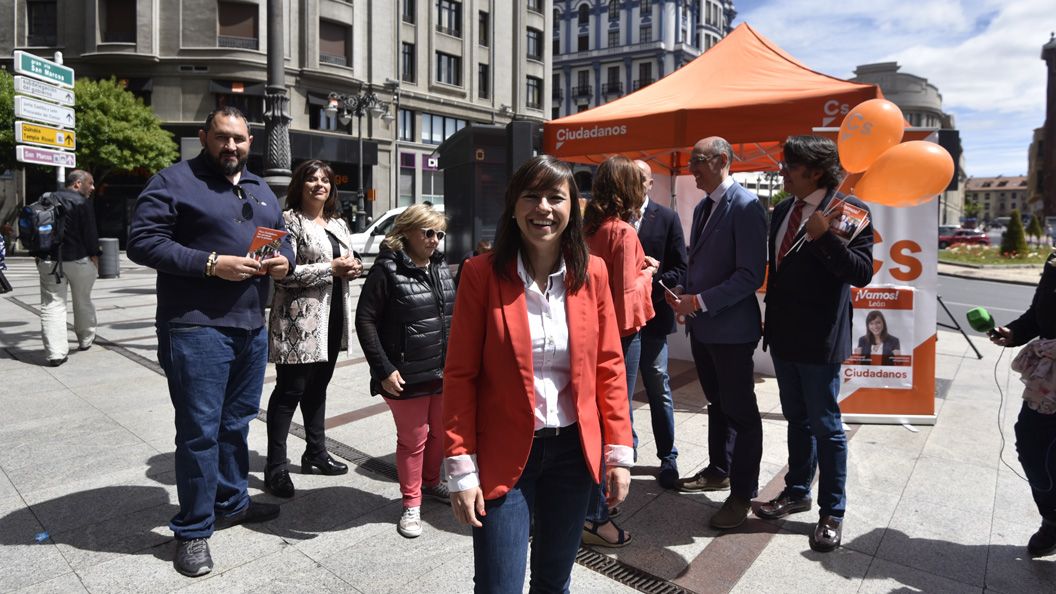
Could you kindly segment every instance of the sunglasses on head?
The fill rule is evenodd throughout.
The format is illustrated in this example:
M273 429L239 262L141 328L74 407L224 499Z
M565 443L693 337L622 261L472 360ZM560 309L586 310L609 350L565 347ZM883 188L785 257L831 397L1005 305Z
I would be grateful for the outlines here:
M435 237L438 241L442 241L447 234L443 231L439 231L432 229L422 229L424 236L428 239L432 239Z

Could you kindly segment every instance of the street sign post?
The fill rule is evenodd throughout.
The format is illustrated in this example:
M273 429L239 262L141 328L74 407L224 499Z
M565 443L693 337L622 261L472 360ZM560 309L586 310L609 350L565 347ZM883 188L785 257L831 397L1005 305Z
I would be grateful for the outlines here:
M76 150L76 137L75 132L35 124L31 122L15 121L16 142L31 144L53 148L72 150Z
M75 92L69 89L64 89L41 81L23 76L14 76L14 82L15 92L23 95L27 95L68 106L75 106Z
M14 65L16 73L23 74L68 88L74 88L74 70L70 68L23 51L15 50L14 55Z
M75 113L73 109L23 96L14 97L15 117L28 119L52 124L66 128L75 128Z
M70 168L76 167L76 157L74 153L26 146L16 146L16 157L18 161L28 163L51 166Z

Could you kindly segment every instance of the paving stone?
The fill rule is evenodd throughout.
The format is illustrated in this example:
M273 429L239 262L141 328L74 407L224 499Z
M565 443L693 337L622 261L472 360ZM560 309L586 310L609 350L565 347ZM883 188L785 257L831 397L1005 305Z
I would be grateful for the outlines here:
M893 592L926 592L930 594L962 594L977 593L982 594L982 589L929 573L877 558L870 567L860 590L860 594L877 594Z
M781 531L773 538L733 589L734 593L770 592L779 590L785 592L824 592L828 593L857 592L867 572L872 557L847 548L841 548L829 553L818 553L811 550L806 538L800 534Z
M16 592L27 594L72 594L82 592L88 592L76 574L72 572L20 589Z

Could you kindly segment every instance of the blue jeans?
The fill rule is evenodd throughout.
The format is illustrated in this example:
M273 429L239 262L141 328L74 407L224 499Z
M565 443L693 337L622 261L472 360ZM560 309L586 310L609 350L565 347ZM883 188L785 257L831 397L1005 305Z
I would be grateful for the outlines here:
M787 435L789 456L785 492L793 498L809 496L815 470L819 470L818 502L821 516L843 517L846 505L847 441L837 400L839 389L839 363L827 364L807 364L790 362L772 355L779 388L783 415L788 422Z
M247 439L249 422L257 415L267 360L267 330L263 327L256 330L160 323L158 327L159 361L165 371L175 415L176 438L175 471L180 510L170 521L170 527L178 539L208 538L212 533L216 514L228 516L241 512L249 503L247 488L249 463Z
M515 486L503 497L485 502L486 515L481 518L482 528L473 528L475 575L475 593L522 593L530 533L532 537L530 592L567 592L572 568L581 540L586 507L594 482L583 457L578 430L552 437L535 439L525 468Z
M1056 414L1043 414L1031 409L1024 402L1015 427L1016 447L1021 464L1031 487L1033 497L1041 516L1050 522L1056 522Z
M657 337L641 334L641 353L639 367L649 404L653 432L657 450L657 456L661 462L661 469L668 467L674 468L678 453L677 449L674 445L674 430L673 401L668 372L668 346L666 336Z

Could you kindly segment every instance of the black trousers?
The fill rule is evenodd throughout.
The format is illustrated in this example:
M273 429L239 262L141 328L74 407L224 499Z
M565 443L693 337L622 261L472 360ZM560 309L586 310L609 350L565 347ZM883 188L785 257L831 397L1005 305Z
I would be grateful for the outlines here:
M1031 409L1024 402L1015 426L1016 446L1020 461L1031 486L1033 498L1042 517L1051 522L1056 522L1056 414L1043 414Z
M296 408L300 404L306 435L306 455L311 458L320 457L326 452L325 441L325 404L327 387L333 375L341 343L343 316L339 316L338 324L330 323L328 340L327 361L313 363L276 365L276 384L268 403L267 416L268 449L267 456L267 471L274 471L287 463L287 438Z
M732 494L749 499L757 495L763 439L761 418L754 389L754 373L752 357L757 343L737 344L705 344L691 338L691 349L701 386L708 400L709 426L708 432L709 454L709 465L730 478Z

